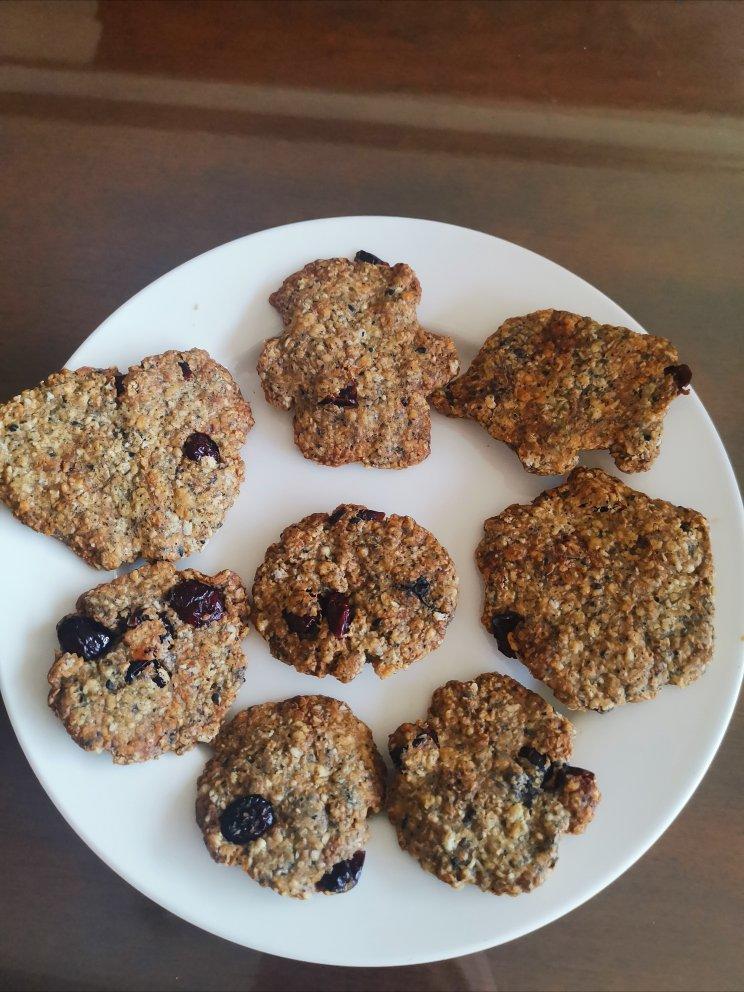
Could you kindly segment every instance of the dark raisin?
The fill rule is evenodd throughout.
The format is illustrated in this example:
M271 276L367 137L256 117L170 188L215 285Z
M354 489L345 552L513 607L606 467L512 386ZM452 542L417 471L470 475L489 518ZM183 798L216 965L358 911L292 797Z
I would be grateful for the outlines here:
M358 406L358 397L356 384L351 384L341 388L335 396L327 396L319 401L319 405L323 406L328 405L332 405L340 407L351 408Z
M681 524L680 522L680 527L683 532L688 533L692 530L691 524L687 522L682 522Z
M207 457L211 457L218 461L220 460L220 454L218 445L208 434L201 432L194 432L187 437L183 445L183 452L186 457L193 461L199 461L203 458Z
M136 677L140 675L151 662L149 661L134 661L129 665L125 675L125 680L126 684L131 685Z
M224 616L224 597L222 591L216 587L195 579L183 581L171 589L167 598L168 603L181 619L195 627L201 627L219 620Z
M88 661L97 659L112 648L115 634L103 625L88 617L77 614L68 614L59 621L56 628L57 635L61 649L65 652L73 653L81 656Z
M221 701L221 695L219 691L214 691L211 696L211 699L214 705L219 705Z
M167 613L161 611L158 615L166 633L160 636L161 643L167 639L173 639L174 635L174 630Z
M267 832L273 825L275 820L274 811L270 802L261 795L250 794L236 799L227 806L219 818L221 832L227 841L236 844L247 844L257 839Z
M398 586L402 591L416 596L420 601L424 605L428 608L433 608L428 598L431 586L429 581L426 577L422 576L412 582L402 583Z
M544 769L551 762L547 755L539 751L535 748L529 745L525 745L518 751L518 757L525 759L533 765L540 769Z
M185 380L191 380L193 377L193 372L189 365L186 361L179 361L179 365L181 369L183 378Z
M384 511L378 511L365 508L360 509L352 519L351 522L360 521L384 521L386 515Z
M10 423L7 428L9 432L15 432L19 430L19 425L16 423Z
M401 403L404 407L408 407L410 400L408 397L404 397L401 399Z
M516 658L516 653L509 642L508 635L511 632L524 620L524 617L518 613L511 611L506 611L494 615L491 622L491 630L494 637L496 638L499 649L505 656L512 658Z
M394 748L390 751L390 755L392 763L397 769L401 769L402 765L402 756L406 749L407 751L407 746L401 745Z
M124 381L125 375L122 373L116 373L114 377L114 383L117 397L124 393Z
M316 883L317 890L334 894L344 893L355 887L359 880L365 859L365 851L357 851L351 858L340 861Z
M550 791L559 791L565 784L567 777L571 777L576 776L591 781L595 778L594 773L585 769L565 764L561 762L557 762L552 764L545 774L542 784L543 789Z
M687 364L681 364L668 366L663 370L667 374L671 374L680 393L687 395L689 392L689 387L692 377L692 372L690 368Z
M405 751L407 751L409 746L415 748L419 748L425 745L428 740L432 740L437 746L439 742L438 735L435 730L428 728L415 736L409 745L400 745L392 749L390 753L392 762L396 768L400 769L402 764L402 757Z
M111 692L113 692L116 690L116 686L113 680L107 678L105 685L106 689Z
M415 351L420 354L424 354L427 353L427 348L423 346L419 346L415 348Z
M365 262L376 265L382 265L387 264L377 256L364 250L358 250L354 258L354 261L359 262Z
M320 624L320 615L310 616L301 615L288 611L283 611L283 617L290 631L295 634L302 640L310 640L316 638L318 633Z
M126 628L131 629L137 627L146 619L146 614L144 608L138 608L131 613L130 613L126 620Z
M333 635L337 637L343 637L348 633L353 617L352 607L348 596L344 593L332 589L318 597L322 613Z
M329 525L335 525L343 516L346 511L346 506L340 504L329 516L328 521Z
M468 804L464 812L462 820L464 826L470 826L474 820L475 814L475 808L472 804Z

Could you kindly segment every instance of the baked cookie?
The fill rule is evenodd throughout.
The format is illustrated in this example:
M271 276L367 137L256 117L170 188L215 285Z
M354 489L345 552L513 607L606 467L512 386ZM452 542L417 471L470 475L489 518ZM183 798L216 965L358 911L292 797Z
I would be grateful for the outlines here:
M538 886L556 862L558 841L563 833L581 833L591 820L600 797L593 772L569 765L573 726L540 697L506 676L489 673L467 682L452 681L435 691L426 719L416 724L405 723L390 736L389 750L396 770L389 791L387 808L401 847L417 859L423 868L457 889L468 882L492 893L516 895Z
M365 847L369 834L367 817L381 808L384 799L385 769L367 726L356 718L345 703L322 696L300 696L280 702L261 704L240 712L213 741L215 753L198 780L196 817L213 860L240 867L259 883L283 895L306 898L316 892L335 894L347 892L357 884L365 858Z
M257 367L267 401L283 411L294 407L294 438L304 457L332 466L358 461L376 467L401 468L423 461L430 451L430 416L427 396L458 373L459 363L452 339L425 331L417 321L416 308L421 296L421 287L411 267L401 263L391 266L366 252L359 252L353 262L343 258L314 261L287 279L269 299L284 320L284 334L266 341Z
M369 662L378 676L385 678L435 649L441 642L456 607L458 580L451 558L433 535L407 516L389 515L352 504L341 504L332 514L316 513L284 529L279 542L269 547L254 580L252 619L259 633L266 639L273 655L301 672L321 677L330 674L344 683L352 680Z
M701 514L639 493L598 469L575 468L565 483L540 495L531 505L513 505L485 522L485 534L475 555L486 586L482 622L493 633L503 654L518 658L568 706L575 709L607 710L617 705L653 697L666 684L688 685L701 675L711 657L713 642L713 569L707 522Z
M88 751L109 751L115 763L124 764L147 760L170 750L179 754L214 737L242 682L245 662L241 642L247 633L248 607L243 583L235 573L227 570L211 577L189 568L179 572L170 563L160 562L143 566L80 596L74 614L67 615L56 625L60 648L48 677L50 685L49 704L76 743Z
M509 319L487 339L466 373L431 396L434 406L445 415L474 418L495 438L503 441L513 448L526 470L540 474L565 474L576 465L581 451L608 448L618 468L626 473L647 470L659 452L665 411L676 394L686 393L692 375L688 366L678 364L677 351L666 339L608 325L601 325L587 317L556 310L545 310Z
M244 472L240 449L253 423L251 411L229 373L200 349L148 357L123 375L116 368L64 370L0 406L0 497L23 523L63 541L90 564L108 570L140 558L173 560L199 551L221 522L237 495Z

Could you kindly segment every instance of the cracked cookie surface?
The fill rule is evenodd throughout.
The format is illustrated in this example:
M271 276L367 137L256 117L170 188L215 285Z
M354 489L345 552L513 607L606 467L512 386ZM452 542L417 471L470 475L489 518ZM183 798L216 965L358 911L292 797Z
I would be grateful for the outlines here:
M532 504L511 506L485 523L485 533L475 555L486 588L481 622L497 639L502 652L519 659L569 708L607 710L617 705L654 697L667 682L684 687L700 677L709 661L713 650L713 567L707 521L700 513L639 493L598 469L576 468L565 483L540 495Z
M425 721L403 724L390 736L389 749L396 770L389 788L387 809L401 848L416 858L424 869L455 888L470 883L495 894L518 895L539 885L556 862L558 842L564 833L581 833L592 818L600 797L593 772L569 765L573 727L538 695L505 676L490 672L470 681L452 681L435 691Z
M466 372L431 396L435 408L446 415L475 419L495 438L511 446L527 471L539 474L565 474L575 466L582 450L608 449L618 468L627 473L647 470L659 453L665 411L676 395L686 392L692 376L688 366L679 364L677 351L666 339L600 323L565 311L543 310L507 320L488 338Z
M281 315L285 326L282 335L266 341L257 367L267 401L282 410L294 409L294 440L305 457L332 466L358 461L370 466L400 468L425 460L430 451L430 414L427 397L457 374L459 363L452 339L425 331L418 323L416 309L422 290L413 269L402 263L391 266L361 251L354 261L341 258L313 261L287 279L269 300Z
M212 743L215 752L198 780L196 817L213 860L240 867L259 883L283 895L306 898L315 893L338 894L355 887L363 866L369 831L367 817L381 808L384 799L385 769L367 726L357 719L345 703L324 696L310 695L254 706L237 714Z
M237 496L244 472L240 449L253 423L251 412L231 374L200 349L151 356L122 375L116 368L64 370L0 406L0 498L22 522L42 533L57 537L93 566L111 569L140 558L174 560L199 551L218 527Z
M245 661L240 641L247 635L248 608L244 586L236 573L226 570L212 577L190 569L178 571L168 562L145 565L80 596L74 613L62 619L57 628L61 648L47 678L50 684L49 704L76 743L86 750L111 752L114 762L124 764L147 760L169 751L181 753L214 737L243 680Z
M439 646L456 607L458 580L453 561L434 536L410 518L376 511L352 504L342 504L332 514L316 513L284 529L279 542L269 547L254 580L252 619L259 633L265 638L273 655L301 672L321 677L330 674L345 683L353 679L368 662L381 678L407 666Z

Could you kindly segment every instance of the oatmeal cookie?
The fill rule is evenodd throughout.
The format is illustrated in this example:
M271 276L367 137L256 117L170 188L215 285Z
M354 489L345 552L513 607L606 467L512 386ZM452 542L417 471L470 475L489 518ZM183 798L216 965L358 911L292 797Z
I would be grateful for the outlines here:
M565 474L576 465L581 451L608 448L618 468L626 473L647 470L659 452L665 411L674 397L686 391L692 376L688 366L678 364L677 350L665 339L595 322L589 318L557 310L542 310L525 316L510 318L486 341L466 373L433 394L432 404L444 414L475 419L493 436L513 448L526 470L539 474Z
M80 596L75 610L56 625L60 648L48 677L50 685L49 704L76 743L88 751L109 751L115 763L124 764L147 760L170 750L179 754L214 737L243 680L245 662L241 642L247 633L248 609L244 586L236 574L227 570L211 577L189 568L179 572L170 563L160 562L143 566Z
M316 513L283 530L280 541L269 548L254 580L252 620L260 634L266 639L273 655L301 672L321 677L330 674L343 682L351 681L369 662L378 676L386 677L435 649L441 642L456 607L458 579L451 558L433 536L410 517L392 515L351 504L342 504L332 514Z
M316 695L257 705L239 713L213 741L215 756L208 762L198 782L196 817L213 860L240 867L257 882L283 895L306 898L316 892L335 894L347 892L357 884L365 858L365 848L369 833L367 817L381 808L384 799L385 769L367 726L356 718L344 702Z
M332 466L358 461L376 467L401 468L423 461L430 451L430 416L427 397L434 389L447 383L460 369L452 339L425 331L418 323L415 311L421 296L421 287L411 267L401 263L391 266L366 252L359 252L353 262L342 258L314 261L288 278L269 300L284 320L284 334L266 341L257 367L267 401L282 410L294 409L294 440L305 457Z
M514 505L485 522L485 534L475 556L486 586L482 622L493 633L503 654L518 658L569 707L605 711L617 705L654 697L665 684L688 685L701 675L711 657L713 645L713 568L707 522L701 514L639 493L598 469L575 468L565 483L542 494L530 505Z
M240 449L254 420L232 376L201 349L151 356L122 375L116 368L64 370L0 406L0 497L23 523L63 541L90 564L108 570L140 558L175 560L199 551L221 522L237 496L244 472Z
M466 682L451 681L435 692L425 721L403 724L390 737L389 749L396 771L389 790L387 809L401 847L418 860L423 868L455 888L470 883L495 894L517 895L539 886L556 862L558 841L563 833L581 833L592 818L600 797L593 772L569 765L573 727L538 695L507 677L492 672Z

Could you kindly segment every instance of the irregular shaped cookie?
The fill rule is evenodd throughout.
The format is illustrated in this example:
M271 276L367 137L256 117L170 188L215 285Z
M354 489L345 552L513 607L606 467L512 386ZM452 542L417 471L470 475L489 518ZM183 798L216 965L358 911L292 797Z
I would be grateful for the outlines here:
M460 364L451 338L427 332L418 324L416 313L422 288L410 266L400 263L392 267L366 252L359 252L353 262L342 258L314 261L287 279L269 300L285 321L283 334L266 342L257 367L268 403L286 411L294 407L294 438L304 457L333 466L356 461L377 467L402 468L427 458L430 448L430 415L426 396L456 375Z
M299 696L282 702L261 704L240 712L213 741L215 752L199 779L195 814L213 860L240 867L259 883L283 895L305 898L316 892L335 894L348 891L357 884L365 858L365 848L369 834L367 817L381 808L384 799L385 769L367 726L356 718L345 703L322 696Z
M80 596L75 613L65 616L56 627L61 648L49 673L49 704L78 745L93 752L110 751L115 763L124 764L152 759L167 751L181 753L214 737L244 678L245 660L240 643L247 634L248 610L245 590L237 574L228 570L211 577L189 568L179 572L168 562L145 565Z
M529 505L514 505L485 522L485 535L475 555L486 586L482 622L494 635L503 654L518 658L570 708L607 710L616 705L653 697L666 682L686 686L701 675L711 657L713 644L713 569L707 522L701 514L639 493L598 469L576 468L564 484L545 492Z
M332 514L316 513L283 530L280 541L269 548L254 580L252 619L274 656L304 673L321 677L329 674L346 683L360 673L366 661L383 678L412 663L439 646L456 607L458 580L452 559L431 534L409 517L389 515L352 504L342 504Z
M40 532L59 538L93 566L112 569L141 557L174 560L198 551L221 523L237 495L244 473L240 449L253 423L250 408L230 374L202 349L182 352L172 351L145 359L123 375L114 368L63 370L0 407L0 497L20 520Z
M417 859L423 868L457 889L468 882L493 893L516 895L538 886L556 862L558 841L563 833L581 833L591 820L600 797L593 773L569 764L573 726L540 697L506 676L490 672L468 682L451 681L435 692L425 721L403 724L390 737L389 752L397 770L389 790L387 808L401 847Z
M434 406L445 415L474 418L494 437L512 446L526 470L540 474L564 474L576 466L581 451L608 448L618 468L626 472L646 471L659 453L664 415L669 404L678 393L686 393L692 375L688 366L678 364L677 350L664 338L636 333L625 328L599 324L589 318L557 310L544 310L509 319L486 341L466 373L431 396Z

